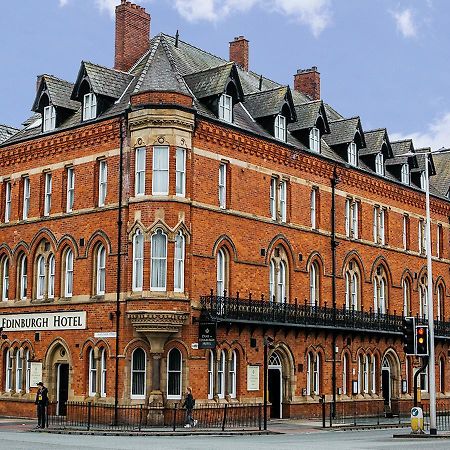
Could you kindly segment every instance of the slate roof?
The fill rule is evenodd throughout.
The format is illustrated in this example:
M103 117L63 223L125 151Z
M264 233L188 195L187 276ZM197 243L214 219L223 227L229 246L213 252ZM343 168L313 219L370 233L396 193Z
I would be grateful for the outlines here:
M0 143L1 143L5 141L11 137L20 130L17 129L6 125L4 125L0 124Z
M244 106L255 119L277 115L282 111L282 108L285 103L289 104L290 90L288 86L273 88L272 90L260 91L246 95L244 102ZM291 111L294 113L294 121L295 119L295 111Z
M404 139L406 140L396 141L391 143L392 150L394 155L394 157L387 160L385 162L386 165L399 165L403 164L408 160L411 168L418 168L416 156L411 156L407 157L403 156L405 153L414 152L414 148L413 143L411 139Z
M450 188L450 153L444 154L433 154L433 160L435 167L436 175L430 178L430 187L432 187L439 192L442 196L446 196Z
M323 103L320 99L316 101L310 101L306 103L296 104L295 108L297 119L293 124L289 124L289 130L293 132L306 129L309 129L315 126L318 118L320 117L324 120L325 128L325 132L329 132L329 126L324 107Z
M359 117L352 117L354 118L336 120L336 121L329 122L330 134L324 136L324 140L326 141L329 146L351 143L354 139L356 132L359 130L362 136L361 130L362 131Z
M35 100L33 104L32 110L37 111L42 92L46 89L52 105L75 111L80 108L80 103L71 99L71 95L74 85L67 81L58 78L52 75L45 74L40 76L39 86Z

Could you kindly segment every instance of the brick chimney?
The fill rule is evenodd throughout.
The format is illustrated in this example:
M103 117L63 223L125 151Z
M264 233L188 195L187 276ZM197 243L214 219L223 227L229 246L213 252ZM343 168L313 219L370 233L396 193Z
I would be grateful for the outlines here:
M115 40L115 61L114 68L118 70L128 71L133 65L150 47L150 22L151 18L144 8L125 0L121 0L121 4L116 7Z
M317 70L317 66L313 66L312 68L308 69L298 69L296 74L294 76L294 89L297 91L307 95L313 99L311 100L320 100L320 74Z
M234 37L234 41L230 42L229 53L229 60L234 62L240 66L243 70L248 71L249 67L249 41L242 36Z

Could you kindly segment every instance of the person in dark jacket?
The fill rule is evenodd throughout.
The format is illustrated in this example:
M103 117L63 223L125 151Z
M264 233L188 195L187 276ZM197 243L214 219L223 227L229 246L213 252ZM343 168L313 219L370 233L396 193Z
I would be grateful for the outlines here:
M36 428L45 428L46 424L46 408L48 405L48 389L44 386L43 382L38 382L38 390L36 396L35 404L37 405L37 410L38 424Z
M184 427L187 428L196 426L198 421L193 419L192 414L195 404L195 400L192 393L192 389L191 387L187 387L185 395L185 399L183 405L184 408L186 408L186 423Z

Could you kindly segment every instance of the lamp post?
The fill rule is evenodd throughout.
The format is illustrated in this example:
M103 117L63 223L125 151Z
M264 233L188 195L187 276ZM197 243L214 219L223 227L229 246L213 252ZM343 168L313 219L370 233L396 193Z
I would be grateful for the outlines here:
M429 173L429 155L435 154L446 153L450 152L450 149L441 148L440 150L434 152L408 153L403 154L402 156L410 156L425 155L425 183L426 205L426 244L427 266L427 282L428 302L427 309L429 336L429 381L430 407L430 435L437 435L436 416L436 382L435 359L434 321L434 310L432 286L432 262L430 220L431 222L430 211Z

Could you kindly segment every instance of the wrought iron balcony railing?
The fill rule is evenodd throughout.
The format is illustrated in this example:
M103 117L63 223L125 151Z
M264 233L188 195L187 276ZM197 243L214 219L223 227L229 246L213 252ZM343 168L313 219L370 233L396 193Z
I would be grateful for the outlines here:
M200 297L203 313L207 318L217 322L241 323L267 325L286 327L305 328L336 329L346 331L356 331L376 333L387 333L393 335L402 335L403 315L384 313L372 310L366 311L343 307L339 308L328 307L326 303L322 306L309 305L305 300L305 304L293 303L279 303L258 299L222 296L212 295ZM450 338L450 322L435 321L435 338ZM418 323L427 324L427 319L418 318Z

